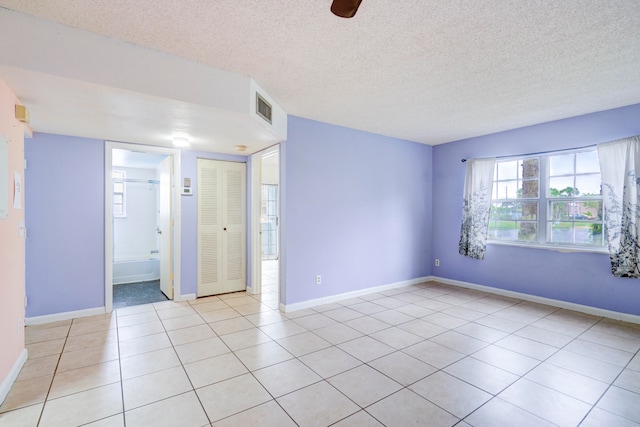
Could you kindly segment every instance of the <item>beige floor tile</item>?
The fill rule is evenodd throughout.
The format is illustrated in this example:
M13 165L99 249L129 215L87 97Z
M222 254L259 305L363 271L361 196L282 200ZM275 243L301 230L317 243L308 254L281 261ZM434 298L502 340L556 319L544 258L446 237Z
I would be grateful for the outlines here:
M546 362L566 369L595 379L601 381L611 383L616 378L623 368L619 366L581 355L564 350L561 350L549 358Z
M285 315L277 310L278 302L276 301L274 302L275 308L267 311L262 311L258 313L247 315L246 319L256 326L263 326L285 321L289 319ZM272 304L268 301L263 301L263 304Z
M362 410L342 420L337 423L332 425L334 427L385 427L381 424L365 411Z
M55 371L60 357L59 355L53 355L39 358L28 358L21 370L16 381L22 381L44 376L52 377Z
M387 427L424 426L452 426L456 424L458 419L452 415L426 400L408 389L404 389L382 400L367 408L367 412L373 416Z
M120 369L119 360L112 361L88 366L56 374L53 381L49 394L48 399L55 399L64 396L84 391L89 389L120 382Z
M192 301L192 308L201 314L207 312L217 310L230 308L225 302L220 300L216 298L217 299L195 304Z
M548 358L558 351L558 348L515 335L509 335L509 336L496 342L495 345L508 349L513 351L542 361Z
M401 389L401 385L374 369L366 365L361 365L357 367L337 375L327 380L332 385L357 404L364 408L384 398Z
M433 342L429 341L424 341L409 347L402 350L403 352L420 360L439 369L451 364L463 358L463 354Z
M456 328L468 323L468 320L446 314L442 312L438 312L427 316L422 317L422 320L438 325L445 328L450 329Z
M472 354L472 357L504 370L520 376L524 375L536 366L542 362L538 360L495 345L490 345Z
M271 339L276 340L305 332L307 332L307 330L293 321L291 320L283 320L285 321L259 326L260 330L267 334Z
M180 361L174 349L172 348L167 348L120 359L121 361L122 379L124 380L181 365Z
M406 354L398 351L370 362L369 365L401 384L407 386L435 372L436 368Z
M305 316L317 313L318 312L310 308L306 308L308 309L304 309L292 311L290 311L283 314L289 319L295 319L299 317Z
M253 407L272 400L269 394L252 375L246 374L210 385L196 390L202 404L210 420L215 423L219 420L236 414Z
M191 363L200 360L215 356L229 352L228 347L224 344L220 338L216 337L203 340L196 341L178 346L175 346L175 350L183 364Z
M316 427L327 426L348 416L358 411L359 407L327 383L323 381L278 398L277 401L299 426L304 427Z
M30 427L37 426L40 415L44 404L40 403L34 405L6 412L0 413L0 425L9 427Z
M253 328L246 330L225 335L224 334L221 338L230 349L234 351L272 341L269 337L257 328Z
M69 332L69 336L75 336L80 335L112 329L116 328L117 324L115 315L110 315L106 318L105 315L100 315L100 318L92 321L82 321L79 319L75 319L73 322Z
M318 336L310 332L303 333L283 338L276 341L292 354L297 357L329 347L331 344Z
M639 423L634 422L630 420L601 409L596 407L590 412L580 425L582 427L600 427L604 426L627 427L638 427Z
M89 348L98 346L103 347L118 341L118 332L114 329L108 329L110 330L101 331L70 337L67 338L63 351L64 352L70 352Z
M612 386L605 394L602 399L598 402L597 407L640 424L640 394L635 393L615 386Z
M47 341L55 340L67 337L70 328L71 322L69 321L68 325L64 325L55 327L47 327L47 328L35 326L27 326L25 329L25 344L30 344Z
M365 315L369 315L383 311L387 310L387 308L383 306L379 305L374 302L364 301L359 303L351 305L348 307Z
M124 327L118 327L118 337L121 342L131 339L139 338L144 336L156 334L161 333L165 333L164 327L160 319L152 322Z
M640 372L629 369L625 369L616 380L614 383L614 385L632 392L640 394Z
M235 307L243 305L252 304L254 304L256 301L252 298L246 295L238 297L225 298L224 301L231 307Z
M127 427L173 427L177 426L184 427L195 427L210 426L207 417L195 393L191 391L132 410L125 413L126 423Z
M390 353L395 352L394 348L372 338L367 336L364 336L338 345L339 348L360 360L366 363Z
M408 304L421 301L425 299L425 298L415 294L407 293L404 294L399 294L393 297L386 296L373 300L372 301L379 305L380 305L389 309L395 309Z
M434 312L438 312L446 309L452 307L452 305L447 303L443 301L439 301L434 299L426 299L426 300L415 303L417 305L431 310Z
M278 397L322 380L319 376L297 359L293 359L255 371L253 374L272 396Z
M434 313L434 311L428 308L420 306L416 304L409 304L396 308L395 310L401 313L406 314L415 318L420 318Z
M509 335L505 332L472 322L455 329L455 331L466 335L489 343L493 343Z
M168 331L167 334L170 339L170 344L176 346L193 342L206 339L214 338L217 336L208 323L176 330Z
M488 344L484 341L476 339L455 331L448 331L444 333L431 338L430 341L434 342L454 350L460 353L468 355L474 353L487 346Z
M359 312L346 307L341 306L336 304L339 308L322 312L322 314L338 322L342 322L364 316Z
M414 317L394 310L386 310L381 312L370 314L371 317L382 321L390 325L398 325L414 320Z
M308 330L313 330L321 328L328 326L336 325L338 323L333 319L320 313L316 313L311 315L297 318L294 321L304 328Z
M296 425L283 409L274 401L267 402L214 423L216 427L258 427L267 426L290 427L296 427Z
M328 348L307 354L298 359L324 378L328 378L353 368L362 364L362 362L345 352L336 347L328 347Z
M565 394L590 404L595 404L605 392L609 386L608 384L562 368L547 363L543 363L527 374L524 378Z
M171 347L171 342L166 333L162 332L157 334L147 335L136 338L126 340L119 343L120 358L124 358Z
M46 402L39 427L47 427L70 426L81 425L117 414L121 412L123 403L120 383L112 384L74 394L57 399L49 400Z
M129 326L137 325L145 323L153 322L159 320L158 314L154 311L145 311L145 312L127 315L119 315L117 321L119 328Z
M116 309L115 312L118 317L126 316L134 314L138 314L146 312L156 312L152 304L144 304L142 305L130 306Z
M636 354L636 355L631 361L628 365L627 368L636 371L640 372L640 354Z
M166 330L169 331L205 324L205 322L199 314L193 314L184 316L171 318L162 320L162 322Z
M567 345L564 349L571 352L623 367L627 365L634 355L633 353L600 344L593 342L580 339L576 339Z
M193 385L196 389L247 373L247 369L233 353L228 353L202 360L184 365L184 367Z
M236 306L233 307L237 312L244 316L252 315L257 314L261 312L269 312L273 310L266 305L251 299L254 301L253 303Z
M494 395L499 393L518 379L518 376L491 365L470 357L465 358L452 364L444 369L444 371L474 386Z
M498 398L494 398L466 418L467 423L475 427L489 427L502 426L525 427L556 427L556 425L541 418L510 403Z
M92 422L84 425L83 427L125 427L124 416L123 412L94 422Z
M574 339L574 337L565 335L533 326L527 326L515 332L515 335L522 337L558 348L562 348Z
M512 333L528 325L524 323L502 318L492 314L481 318L474 321L476 323L509 333Z
M106 362L118 359L119 355L117 341L111 340L101 347L100 345L80 350L66 352L62 353L58 367L56 372L63 372L87 366Z
M193 390L189 379L182 366L180 366L125 380L122 384L124 400L124 407L126 411Z
M178 317L197 314L195 310L190 306L177 306L179 307L174 307L167 309L158 311L157 313L159 318L162 320Z
M157 302L152 304L154 308L157 312L176 308L181 307L188 307L191 305L186 301L179 301L167 300L165 301Z
M216 334L221 336L228 334L242 331L255 328L255 325L249 321L244 317L238 317L230 319L209 323L208 325Z
M293 355L292 355L276 342L269 342L237 351L234 353L250 371L252 371L282 362L293 358Z
M640 337L636 336L622 336L613 334L610 330L604 331L597 331L590 329L580 336L580 340L585 340L627 352L636 353L640 348Z
M521 379L516 382L499 395L500 398L554 424L564 426L577 426L580 422L587 414L592 406L583 402L551 389L525 379Z
M426 339L428 339L445 332L449 329L420 319L415 319L406 323L398 325L398 329L399 328Z
M364 335L360 332L343 324L338 324L314 330L314 333L332 344L336 345L353 339L358 338Z
M409 388L426 399L449 412L459 418L464 418L492 398L493 396L469 384L443 372L439 371L412 385Z
M62 353L66 338L52 340L25 345L28 352L29 358L33 359L36 358L54 355Z
M486 313L474 310L466 306L461 306L457 306L451 307L443 311L443 313L469 321L473 321L485 316L486 316Z
M19 408L30 406L45 401L47 394L53 378L53 375L45 377L39 377L14 383L6 397L0 408L0 413Z
M379 341L396 349L400 349L408 347L424 340L425 339L397 327L392 327L371 334L370 337Z
M234 309L229 307L229 308L218 309L216 310L200 313L200 315L204 320L205 322L209 323L216 322L242 316Z

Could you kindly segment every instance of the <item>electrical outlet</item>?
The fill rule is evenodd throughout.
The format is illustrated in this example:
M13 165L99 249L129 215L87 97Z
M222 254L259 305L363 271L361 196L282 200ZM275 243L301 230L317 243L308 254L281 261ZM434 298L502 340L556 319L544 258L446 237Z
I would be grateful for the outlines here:
M317 275L316 278L316 284L319 285L321 284L321 275Z
M435 266L438 267L440 266L440 261L439 259L435 259Z

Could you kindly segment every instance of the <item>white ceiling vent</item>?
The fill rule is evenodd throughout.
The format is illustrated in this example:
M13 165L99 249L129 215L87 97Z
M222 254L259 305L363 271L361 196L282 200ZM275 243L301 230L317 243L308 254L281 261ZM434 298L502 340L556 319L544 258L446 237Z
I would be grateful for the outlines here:
M271 104L266 101L261 95L256 92L256 111L257 115L261 117L270 124L272 124L272 108Z

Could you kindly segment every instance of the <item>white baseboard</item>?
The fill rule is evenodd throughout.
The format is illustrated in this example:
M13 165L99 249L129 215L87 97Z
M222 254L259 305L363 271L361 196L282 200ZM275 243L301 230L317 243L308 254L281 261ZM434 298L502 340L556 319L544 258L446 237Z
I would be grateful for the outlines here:
M386 290L422 283L430 280L430 277L422 277L393 283L339 294L313 299L291 304L283 304L281 303L279 307L281 312L290 312L325 304L331 303L368 294L379 292Z
M0 384L0 404L3 403L11 388L18 376L28 357L28 352L26 348L22 350L22 351L16 361L7 375L4 379Z
M67 320L80 317L85 317L107 313L105 307L96 307L98 308L86 309L82 310L59 313L48 315L41 316L31 317L25 319L25 325L34 325L54 322L63 320Z
M564 301L517 292L478 284L433 276L429 276L428 280L450 285L462 287L514 298L576 311L592 315L610 318L616 320L640 324L640 316L631 314L613 311Z
M174 301L182 301L195 300L197 297L195 293L191 294L186 294L180 295L176 298L174 298Z

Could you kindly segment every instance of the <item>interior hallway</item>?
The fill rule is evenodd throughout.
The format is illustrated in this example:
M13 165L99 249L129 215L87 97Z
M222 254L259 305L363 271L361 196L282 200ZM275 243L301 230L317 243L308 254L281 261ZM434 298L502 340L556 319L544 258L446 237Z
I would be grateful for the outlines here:
M172 301L122 308L107 314L25 328L29 359L0 410L0 426L125 426L193 426L381 426L427 425L432 426L553 426L628 426L640 424L640 325L619 322L552 307L434 283L427 283L381 292L283 315L267 289L262 296L252 296L243 292L182 302Z

